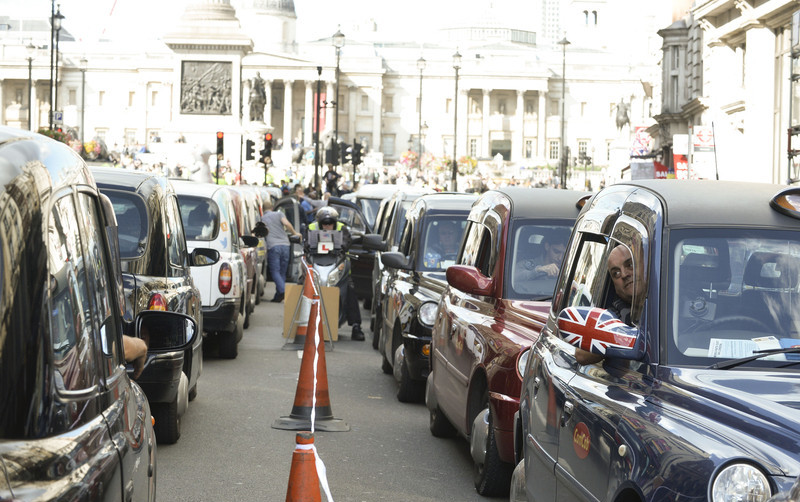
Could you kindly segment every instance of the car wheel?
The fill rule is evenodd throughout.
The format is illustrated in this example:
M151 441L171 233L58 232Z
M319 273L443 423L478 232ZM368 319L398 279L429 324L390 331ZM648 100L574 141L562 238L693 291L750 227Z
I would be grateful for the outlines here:
M474 422L470 438L470 448L474 463L474 482L477 492L484 496L507 496L509 492L513 466L504 462L500 459L493 427L493 415L488 407L479 413Z
M372 324L372 343L373 349L378 350L379 345L381 328L382 324L381 316L380 312L376 312L375 315L374 321Z
M176 443L180 436L180 417L177 411L177 399L169 403L153 403L151 409L155 422L154 429L158 444L172 444Z
M369 298L365 298L363 303L364 307L364 309L371 309L372 302L370 301L373 299Z
M404 349L401 345L395 352L394 369L394 374L399 383L397 394L397 399L401 402L421 402L424 397L424 382L417 381L412 379L408 369L404 356Z
M382 354L382 364L381 368L384 374L392 374L393 370L391 363L389 361L385 355L386 354Z
M429 409L429 428L432 435L439 438L450 438L456 436L456 429L437 405L434 409Z
M255 305L259 305L261 303L261 299L264 292L264 282L263 275L259 274L257 277L257 290L255 300Z
M188 400L193 402L196 398L198 393L197 384L196 384L189 390L188 395Z
M242 314L240 314L237 319L236 326L232 332L221 332L219 335L219 357L225 359L235 359L238 355L238 342L243 336L244 323Z
M509 502L527 502L525 471L525 464L524 459L519 461L512 474L509 498Z

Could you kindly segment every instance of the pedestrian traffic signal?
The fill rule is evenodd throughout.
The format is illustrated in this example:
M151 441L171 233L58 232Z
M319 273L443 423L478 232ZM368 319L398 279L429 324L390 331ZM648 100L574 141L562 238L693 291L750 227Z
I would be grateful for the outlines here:
M248 160L254 160L255 158L256 151L255 150L255 142L252 140L247 139L246 142L245 159Z
M224 133L219 130L216 134L216 152L218 160L223 160L224 156Z

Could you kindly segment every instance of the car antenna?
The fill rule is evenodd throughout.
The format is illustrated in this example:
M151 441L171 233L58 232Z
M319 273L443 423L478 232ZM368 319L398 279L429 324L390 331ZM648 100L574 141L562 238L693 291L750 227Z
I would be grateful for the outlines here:
M712 136L714 139L714 152L715 166L715 170L716 180L719 180L719 174L717 160L716 144L717 144L716 134L715 132L714 123L712 120L711 124L712 130Z

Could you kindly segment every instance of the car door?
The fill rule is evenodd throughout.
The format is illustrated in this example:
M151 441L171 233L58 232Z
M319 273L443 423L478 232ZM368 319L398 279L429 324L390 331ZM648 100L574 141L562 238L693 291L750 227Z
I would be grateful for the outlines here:
M275 202L274 211L280 211L286 217L296 231L302 233L302 226L306 224L301 218L301 210L298 200L292 197L284 197ZM301 259L303 255L303 242L290 242L290 257L287 272L287 281L294 283L299 283L302 279L302 263Z

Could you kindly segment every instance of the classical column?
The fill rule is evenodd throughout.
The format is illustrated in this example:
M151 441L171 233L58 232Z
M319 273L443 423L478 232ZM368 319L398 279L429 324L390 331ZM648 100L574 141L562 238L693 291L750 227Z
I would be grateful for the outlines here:
M294 139L293 135L294 133L292 127L293 117L292 94L292 88L294 81L288 80L284 80L284 105L283 128L283 143L287 145L291 145ZM308 144L311 144L310 138L307 138Z
M353 85L348 87L349 94L348 123L348 131L351 137L345 140L345 142L350 143L357 139L356 121L358 101L358 87Z
M5 122L5 108L3 98L4 100L3 94L3 90L4 80L0 78L0 124L4 124Z
M244 101L242 107L242 120L244 124L248 124L251 120L250 113L250 94L251 84L250 79L245 79L243 82L243 88L242 90L243 96L247 97L247 99L242 101Z
M382 115L382 84L373 88L374 101L373 118L373 129L372 134L373 138L372 142L369 146L370 149L374 151L381 151L382 147L382 137L381 133Z
M272 110L272 80L265 80L264 86L265 94L265 103L263 115L263 120L267 128L270 129L272 126L271 118ZM286 142L284 138L284 145ZM291 144L289 142L289 147Z
M334 122L335 110L334 106L331 102L339 100L335 95L335 82L326 82L326 96L327 106L326 110L324 130L333 134L334 128Z
M524 158L524 91L520 90L516 90L516 108L514 120L515 125L512 129L513 133L512 142L512 147L511 158L518 162Z
M487 158L491 152L490 145L490 118L491 114L490 107L490 89L482 89L482 131L481 150L478 154Z
M305 81L305 94L304 129L305 146L309 146L313 144L312 137L313 139L313 135L314 105L314 101L313 96L315 81Z
M468 101L469 89L459 89L458 104L458 117L465 117L461 120L457 131L458 137L456 146L457 148L457 157L459 158L464 155L469 151L468 139L469 133Z
M542 164L546 163L547 156L546 147L546 117L547 113L546 106L546 93L543 91L539 91L538 96L538 104L537 145L537 151L535 157L538 163Z
M774 125L775 90L781 86L774 77L775 53L775 35L771 29L758 25L746 30L746 50L744 58L744 80L743 85L746 107L743 113L743 143L748 146L743 149L745 162L738 162L740 180L775 183L784 181L777 166L782 166L784 161L783 156L771 157L774 151L773 138L781 134ZM702 174L712 179L715 175L715 171L712 167ZM773 169L754 169L753 166L764 165L771 165Z
M39 121L39 110L37 92L37 86L35 80L32 85L31 97L29 105L31 108L31 131L38 131Z

